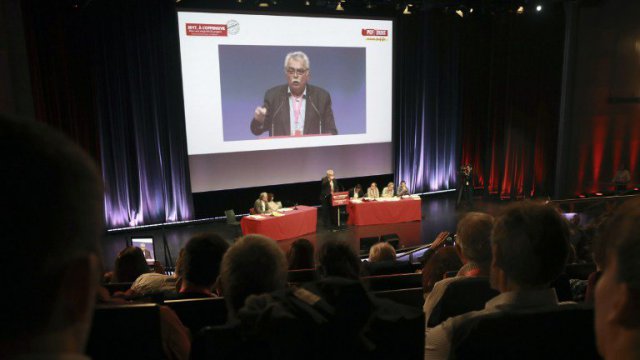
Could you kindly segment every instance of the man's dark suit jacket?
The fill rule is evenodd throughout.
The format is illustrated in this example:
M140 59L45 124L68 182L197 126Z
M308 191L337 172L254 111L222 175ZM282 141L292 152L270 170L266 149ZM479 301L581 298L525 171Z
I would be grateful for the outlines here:
M355 189L356 188L353 188L349 190L349 197L354 197ZM358 193L358 198L360 198L364 197L364 192L361 190L359 190Z
M328 177L326 176L322 178L321 183L321 191L320 196L321 200L330 199L331 192L331 188ZM341 188L337 180L334 178L333 182L334 184L334 192L338 192Z
M267 113L263 124L253 119L251 123L251 130L253 134L258 135L268 131L270 136L291 136L290 115L290 111L288 91L288 85L285 84L271 88L265 93L264 104L263 106L267 108ZM306 84L306 102L305 119L303 135L312 134L328 134L337 135L338 132L334 120L330 95L326 90L312 85Z

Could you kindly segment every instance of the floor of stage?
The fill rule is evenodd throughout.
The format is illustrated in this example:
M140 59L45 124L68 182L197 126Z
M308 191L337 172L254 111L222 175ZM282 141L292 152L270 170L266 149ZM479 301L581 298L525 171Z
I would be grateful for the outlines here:
M329 238L337 237L352 244L353 248L358 248L360 238L394 233L399 235L401 248L430 243L440 231L455 231L458 218L469 209L456 210L455 202L456 198L455 193L440 194L424 196L422 200L422 221L394 224L363 226L349 226L343 231L333 232L319 227L318 232L302 236L315 244L316 248ZM223 219L201 223L193 223L185 225L173 225L111 232L106 235L102 242L104 264L106 269L111 270L117 253L125 247L128 241L132 236L141 237L152 236L154 240L155 258L164 263L164 256L163 235L174 262L180 248L195 234L206 232L215 232L232 242L240 233L239 227L229 227ZM476 209L493 214L502 202L484 202L477 199L474 204ZM287 251L294 239L277 241L284 251Z
M394 233L399 235L401 247L408 247L430 243L440 231L454 232L459 218L470 210L484 211L495 216L500 209L511 201L483 200L479 197L475 197L473 209L468 208L456 209L456 193L450 192L423 196L422 201L422 221L383 225L361 226L348 226L345 231L333 232L319 227L317 232L302 236L315 244L316 248L329 238L337 237L351 244L355 249L359 249L359 239L364 237L379 236ZM151 227L109 232L102 241L104 265L107 270L112 269L116 257L119 251L123 249L132 236L141 237L153 236L154 240L155 257L164 264L163 237L166 241L173 262L181 249L193 235L205 232L215 232L231 242L240 235L239 226L234 227L228 226L223 219L219 220L179 225L169 225L162 227ZM573 202L585 200L568 200L572 204L564 205L561 200L558 204L563 208L563 212L578 212L582 211L581 207L587 209L594 206L587 199L583 206ZM277 242L285 252L296 238Z

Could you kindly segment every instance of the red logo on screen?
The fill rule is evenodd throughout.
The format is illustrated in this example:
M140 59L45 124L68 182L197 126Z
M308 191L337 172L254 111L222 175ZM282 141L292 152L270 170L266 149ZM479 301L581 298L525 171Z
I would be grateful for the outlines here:
M362 29L362 36L384 36L384 37L388 36L388 30L376 29Z
M227 36L227 24L208 24L186 23L186 34L189 36Z

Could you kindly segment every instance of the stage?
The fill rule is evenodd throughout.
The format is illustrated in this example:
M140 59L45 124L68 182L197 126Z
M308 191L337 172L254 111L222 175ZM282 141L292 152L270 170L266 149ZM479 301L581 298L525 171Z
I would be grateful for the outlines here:
M360 238L396 233L400 239L400 247L410 247L430 243L440 231L455 232L458 220L467 212L471 210L480 211L495 215L499 213L500 209L512 201L484 198L475 196L473 208L456 209L456 192L422 195L422 220L393 224L354 226L347 226L344 230L336 232L322 228L320 218L317 232L301 236L311 241L317 247L328 239L336 237L351 244L358 251ZM174 262L180 250L193 235L205 232L215 232L231 242L240 235L240 228L227 225L225 219L221 219L181 224L145 227L109 232L102 241L103 258L105 270L111 270L116 256L126 245L131 236L142 237L153 236L156 258L163 263L163 237L165 238ZM564 213L596 213L612 202L619 202L639 195L595 197L583 199L574 199L554 201ZM285 252L297 238L278 240L279 245ZM585 216L582 221L588 221L589 217ZM322 217L319 210L317 216Z

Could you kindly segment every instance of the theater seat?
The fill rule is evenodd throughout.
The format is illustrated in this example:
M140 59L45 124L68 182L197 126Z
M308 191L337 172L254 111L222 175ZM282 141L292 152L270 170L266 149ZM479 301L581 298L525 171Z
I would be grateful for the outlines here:
M307 269L289 270L287 274L287 281L291 284L298 284L317 280L317 272L315 268Z
M192 334L196 333L204 327L209 326L221 325L225 323L227 319L227 311L224 298L198 298L194 299L168 300L163 303L174 310L184 325L190 329Z
M403 289L380 291L372 293L377 297L391 300L401 304L409 306L420 309L422 308L424 301L424 293L422 287L415 288Z
M544 311L501 312L470 319L454 329L450 359L600 359L596 351L592 308L575 305Z
M468 312L483 309L487 301L499 294L498 292L490 287L489 279L485 277L465 277L456 280L448 284L439 302L435 305L427 322L428 327L434 327L450 317L456 316Z
M87 346L87 353L93 360L130 359L161 359L165 357L162 346L159 306L155 304L136 304L134 305L98 305L95 310L90 334Z
M407 273L403 274L386 275L376 276L362 277L363 283L367 286L370 291L379 291L422 287L422 274L418 273Z

